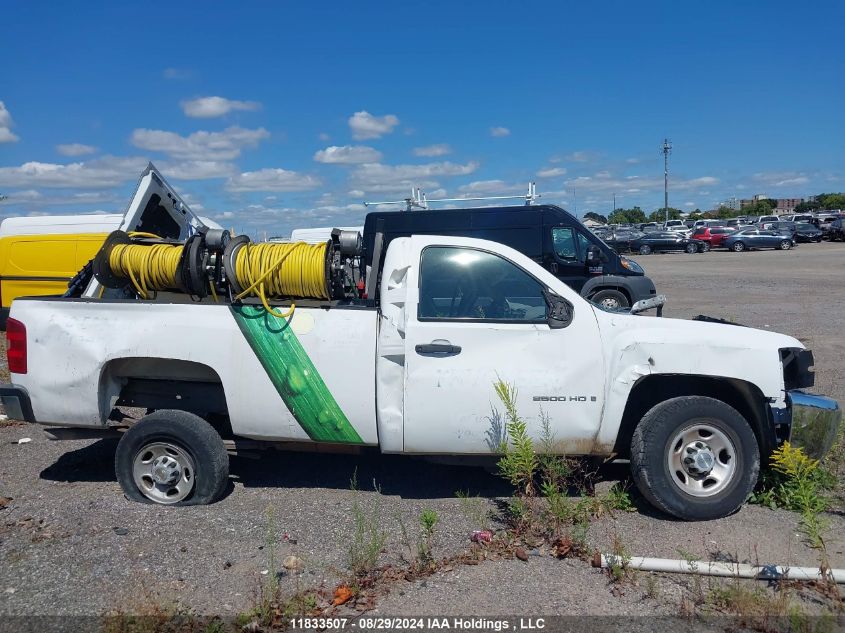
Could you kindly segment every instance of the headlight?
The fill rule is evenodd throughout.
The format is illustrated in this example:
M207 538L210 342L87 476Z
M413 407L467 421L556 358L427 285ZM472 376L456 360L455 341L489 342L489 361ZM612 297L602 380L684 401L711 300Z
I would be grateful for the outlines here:
M640 273L644 273L644 269L640 265L633 261L624 257L620 257L620 261L623 267L633 272Z

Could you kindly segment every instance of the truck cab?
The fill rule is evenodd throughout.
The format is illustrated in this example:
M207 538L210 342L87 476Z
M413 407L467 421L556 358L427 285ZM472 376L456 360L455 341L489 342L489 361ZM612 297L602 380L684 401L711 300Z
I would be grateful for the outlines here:
M533 205L402 212L372 212L367 215L364 227L364 262L369 269L378 269L388 246L393 239L415 235L441 235L469 237L494 241L523 253L584 297L609 309L627 308L640 300L654 297L656 293L654 284L637 263L622 257L565 210L555 205Z

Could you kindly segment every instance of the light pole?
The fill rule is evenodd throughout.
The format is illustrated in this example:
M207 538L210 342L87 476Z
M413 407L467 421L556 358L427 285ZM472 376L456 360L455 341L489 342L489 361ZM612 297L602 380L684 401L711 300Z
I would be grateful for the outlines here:
M664 203L665 221L667 224L669 219L668 208L668 157L672 149L672 145L669 139L665 138L662 148L664 156Z

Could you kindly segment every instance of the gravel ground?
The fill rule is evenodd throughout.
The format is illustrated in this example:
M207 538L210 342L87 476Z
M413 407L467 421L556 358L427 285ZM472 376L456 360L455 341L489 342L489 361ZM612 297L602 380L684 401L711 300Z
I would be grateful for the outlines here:
M4 508L0 498L0 615L89 615L111 611L148 612L152 605L181 605L200 614L233 615L251 606L264 573L277 573L286 592L318 584L334 585L344 572L356 509L388 530L388 542L379 562L400 562L408 554L400 524L416 539L420 510L431 507L440 515L435 542L435 556L455 555L468 546L468 536L494 507L493 499L508 493L501 481L481 468L448 466L395 456L340 456L268 452L259 460L232 458L232 492L214 506L164 509L127 502L112 475L113 440L52 442L40 427L0 423L0 497L12 498ZM817 364L817 390L844 401L845 342L840 319L845 310L845 278L838 273L845 257L845 244L804 245L792 251L658 255L637 258L669 300L665 316L685 318L702 313L797 336L815 350ZM676 614L688 577L657 577L657 596L646 597L642 579L621 588L582 562L532 555L528 561L502 560L462 567L411 583L402 580L376 605L380 614L572 614L643 617ZM705 559L732 556L740 560L813 565L817 559L797 535L797 516L749 505L732 517L713 522L681 523L658 515L637 499L637 511L596 520L589 541L605 551L617 534L632 554L679 558L681 550ZM834 566L845 567L845 518L831 513L832 528L828 545ZM291 553L304 559L302 574L285 573L280 562ZM625 478L625 467L606 467L605 479ZM468 500L455 497L458 488L479 496ZM275 569L271 569L270 541L276 542ZM354 472L361 491L349 489ZM29 444L16 444L21 437L32 437Z

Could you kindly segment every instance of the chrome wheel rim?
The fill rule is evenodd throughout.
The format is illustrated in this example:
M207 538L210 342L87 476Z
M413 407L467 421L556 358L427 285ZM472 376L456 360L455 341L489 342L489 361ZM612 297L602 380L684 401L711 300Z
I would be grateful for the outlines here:
M682 492L698 498L711 497L720 493L731 483L737 471L737 450L733 442L726 433L709 423L702 421L690 424L677 432L668 444L667 465L673 482Z
M791 243L787 241L783 241L781 244L781 248L784 250L788 250L791 246Z
M136 454L133 464L133 477L136 485L143 495L154 502L162 504L172 504L184 500L193 490L195 483L195 468L193 458L181 447L172 443L159 441L144 445Z
M620 306L620 302L616 299L612 297L606 297L599 302L601 306L607 309L618 309Z

